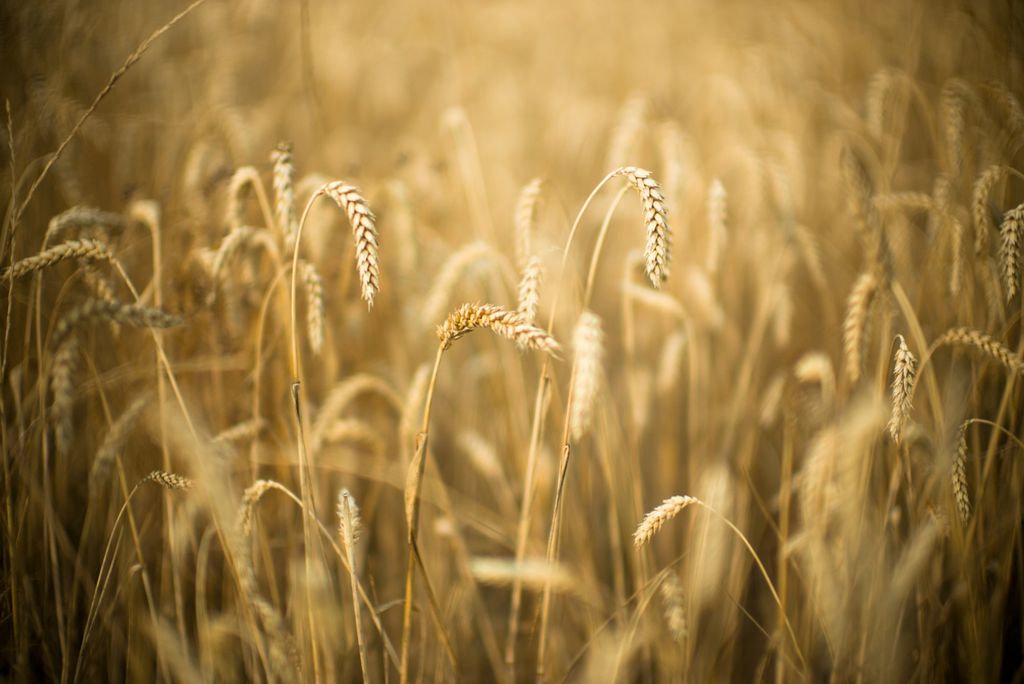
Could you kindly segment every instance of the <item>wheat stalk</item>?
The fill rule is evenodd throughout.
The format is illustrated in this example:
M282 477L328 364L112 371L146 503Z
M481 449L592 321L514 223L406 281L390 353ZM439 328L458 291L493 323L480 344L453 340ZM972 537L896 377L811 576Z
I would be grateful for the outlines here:
M659 288L668 277L671 254L671 230L667 222L667 210L664 204L665 199L658 183L647 170L631 166L626 166L616 170L613 175L625 177L629 183L640 195L647 232L645 251L645 271L654 288Z
M450 314L444 323L437 327L437 335L441 342L441 348L445 350L451 346L452 342L477 328L485 327L502 336L522 346L541 351L556 356L560 350L560 346L552 336L542 329L524 321L520 315L495 305L465 304Z
M114 262L114 256L106 245L96 240L90 239L77 239L68 241L45 250L35 255L18 261L4 271L2 277L13 280L41 270L66 260L75 259L88 263L105 262Z
M540 299L540 289L542 284L544 272L543 265L539 257L533 256L528 259L518 287L518 312L525 322L531 324L535 322Z
M987 253L991 232L994 228L991 210L989 204L989 197L994 186L1008 174L1007 166L994 165L987 168L979 177L974 186L972 208L975 227L975 252L980 255Z
M647 513L633 534L634 545L639 548L647 544L666 522L670 521L686 508L700 501L694 497L686 495L675 495L664 500L659 506Z
M514 213L516 259L520 269L526 268L528 260L533 256L532 242L532 234L535 226L541 194L543 189L543 179L539 177L533 179L522 188L516 202Z
M917 361L913 354L908 348L903 335L897 335L896 339L898 347L895 355L892 386L892 414L888 426L891 436L896 444L900 444L902 431L909 417L912 406L912 396L916 373Z
M575 355L574 389L570 409L570 429L573 439L578 441L589 429L593 419L594 407L600 384L602 359L604 354L603 335L600 317L590 311L583 311L574 330L573 344Z
M323 192L337 203L347 214L354 235L357 270L360 279L362 298L372 307L374 299L379 290L379 275L378 236L373 212L369 208L366 201L356 187L342 181L334 181L323 186Z
M270 155L273 165L273 185L275 205L275 214L279 228L282 232L284 239L284 244L289 247L293 244L297 227L297 217L295 203L295 171L293 163L291 143L281 141Z
M878 288L877 278L869 271L865 271L859 276L852 289L847 302L847 312L843 324L843 346L847 377L851 383L856 383L860 379L862 361L861 357L864 334L870 309Z
M1007 301L1013 298L1018 289L1020 278L1020 257L1022 234L1024 230L1024 202L1006 212L1000 227L1001 247L1000 251L1002 271Z
M949 330L937 339L932 347L937 347L945 344L963 346L976 349L1002 364L1012 372L1016 374L1024 373L1024 358L990 336L979 331L964 327L957 327Z

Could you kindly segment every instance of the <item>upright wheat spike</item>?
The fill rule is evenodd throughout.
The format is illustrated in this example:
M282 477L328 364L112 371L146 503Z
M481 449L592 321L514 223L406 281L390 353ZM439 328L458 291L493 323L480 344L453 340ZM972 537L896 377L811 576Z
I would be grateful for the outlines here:
M543 264L538 256L530 256L524 268L518 288L518 312L525 322L531 324L535 322L540 299L540 290L543 279Z
M647 170L627 165L617 170L614 175L625 177L633 188L639 193L644 212L647 235L645 250L645 271L654 288L659 288L668 277L671 255L671 231L667 222L667 210L664 204L665 199L658 183Z
M75 393L73 377L79 358L79 348L77 337L72 335L62 342L54 355L51 370L51 391L53 395L53 415L55 423L55 440L58 453L65 454L69 451L73 438L74 427L72 411Z
M96 240L90 239L77 239L68 241L45 250L35 255L16 262L3 272L3 278L12 280L36 272L63 261L71 259L76 259L87 263L110 262L114 260L114 256L106 245Z
M515 243L517 266L521 269L525 269L529 260L533 254L532 243L532 235L534 228L543 186L543 179L539 177L533 179L522 188L517 200L514 213L515 235Z
M324 186L323 192L337 203L347 214L354 235L357 270L360 280L362 297L367 303L368 307L372 307L375 297L379 290L379 275L378 236L375 224L375 217L357 187L341 181L333 181Z
M1002 364L1015 374L1024 373L1024 358L990 336L979 331L964 327L950 329L940 337L932 346L936 347L946 344L970 347L978 350Z
M963 166L963 152L964 132L966 128L965 109L965 104L963 92L963 82L959 79L950 79L944 84L940 97L940 106L946 134L946 141L947 161L950 173L954 178L958 176Z
M284 238L285 247L289 247L293 244L297 227L297 217L295 205L295 172L292 155L292 147L290 143L281 141L270 155L273 165L273 184L275 204L275 215Z
M368 681L369 672L367 667L366 652L363 635L361 609L358 597L358 584L356 576L357 571L355 549L361 534L361 522L359 510L354 498L347 489L343 488L338 493L337 512L339 523L338 530L348 561L356 635L363 681Z
M306 260L299 260L301 274L307 297L307 330L311 349L315 355L319 355L324 341L324 300L322 280L314 265Z
M1000 227L1001 249L1001 263L1007 302L1014 297L1018 289L1020 278L1020 256L1022 236L1024 229L1024 202L1006 212Z
M520 315L495 305L465 304L450 314L444 323L437 328L437 334L443 349L448 349L453 341L477 328L485 327L506 338L523 346L556 356L560 351L560 346L554 338L542 329L524 321Z
M169 328L182 324L183 319L158 309L121 303L90 299L83 302L65 314L56 327L53 336L53 344L59 346L73 330L89 321L99 318L107 319L120 324L134 327Z
M915 380L917 364L917 360L907 346L903 335L897 335L896 339L898 346L895 355L892 388L892 415L888 425L891 436L896 444L900 444L901 438L901 432L910 416L913 387Z
M601 367L604 351L602 326L600 318L591 311L583 311L574 331L573 345L575 354L575 388L572 394L572 402L570 408L570 428L573 439L579 441L591 426L602 371Z
M661 584L660 589L665 609L665 618L670 632L677 643L682 643L688 635L684 601L683 590L677 574L670 570Z
M1007 166L994 165L987 168L979 177L974 186L972 208L975 227L975 252L980 255L987 253L991 233L994 229L991 210L989 204L989 197L994 186L1008 174Z
M727 196L724 184L716 177L709 186L707 204L708 228L708 244L706 262L706 270L711 274L716 273L724 249L727 241Z
M871 271L865 271L859 276L852 289L847 304L847 312L843 325L843 346L847 377L851 383L856 383L860 379L862 361L861 356L864 334L870 309L878 287L878 281Z
M966 432L970 421L965 421L958 430L957 450L953 463L951 479L953 493L961 523L966 526L969 521L971 510L970 499L967 488L967 481L965 468L967 452L967 441Z

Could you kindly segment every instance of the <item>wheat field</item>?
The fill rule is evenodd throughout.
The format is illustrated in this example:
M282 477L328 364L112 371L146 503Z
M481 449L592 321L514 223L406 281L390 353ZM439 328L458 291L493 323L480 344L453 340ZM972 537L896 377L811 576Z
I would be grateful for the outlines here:
M1021 260L1024 227L1024 5L1012 0L701 2L351 2L252 0L75 1L0 5L2 386L0 680L15 682L867 682L1024 681L1024 338Z

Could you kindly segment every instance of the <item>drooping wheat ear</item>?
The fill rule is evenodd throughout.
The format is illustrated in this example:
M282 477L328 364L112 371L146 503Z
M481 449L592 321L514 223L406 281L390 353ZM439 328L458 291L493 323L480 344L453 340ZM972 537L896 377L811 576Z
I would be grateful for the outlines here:
M74 259L89 263L104 262L110 262L114 260L114 256L106 245L96 240L90 239L77 239L68 241L16 262L2 273L4 279L15 279L36 272L63 261Z
M634 94L624 102L619 112L615 127L612 132L606 162L606 168L613 168L623 165L635 151L637 140L644 129L647 110L647 98L642 94Z
M280 229L283 234L286 247L293 245L297 226L297 217L295 205L294 170L291 144L282 140L271 154L271 158L273 165L273 187L275 199L275 213Z
M117 456L123 448L139 416L147 404L149 398L149 394L143 394L132 402L112 424L97 451L89 474L89 492L92 497L98 495L102 486L107 479Z
M319 355L324 341L324 300L322 280L313 263L300 258L299 266L304 287L306 292L307 302L307 331L309 338L310 347L315 355Z
M706 270L712 274L717 272L722 253L727 242L727 194L724 186L719 179L715 178L708 189L707 210L709 234L706 261Z
M228 188L228 196L225 223L232 229L240 227L244 224L245 212L245 202L248 192L248 188L258 186L260 182L258 170L251 166L244 166L237 169L231 177Z
M1014 374L1024 373L1024 358L990 336L979 331L964 327L959 327L947 331L934 343L933 347L937 347L945 344L963 346L976 349L1002 364Z
M367 373L358 373L344 379L333 387L323 402L317 413L310 431L310 444L313 452L321 445L328 430L349 404L362 394L376 394L385 400L397 413L401 413L403 405L401 398L390 384L380 377Z
M666 499L657 507L646 514L633 535L634 544L638 549L648 543L664 524L672 519L687 507L693 504L701 503L697 498L686 495L676 495Z
M946 145L947 161L950 173L955 179L963 168L964 156L963 151L966 126L966 97L970 90L970 86L961 79L954 78L947 81L943 86L940 98L940 107L946 135Z
M359 508L354 498L345 487L339 491L337 503L337 514L339 521L338 533L347 552L354 549L361 536L362 526Z
M556 340L543 329L525 322L518 314L494 305L467 304L449 314L445 322L438 327L436 332L444 350L449 348L454 341L477 328L485 327L502 336L525 347L556 355L560 352L560 347Z
M463 278L470 268L479 261L493 256L493 249L484 241L475 241L461 247L448 257L440 269L422 306L423 319L427 324L432 324L445 315L452 295Z
M878 282L872 271L865 271L859 276L852 289L847 304L847 311L843 326L843 345L847 379L852 383L856 383L860 378L861 370L863 338L870 310L878 288Z
M60 234L76 228L101 227L109 234L116 234L122 232L128 222L121 215L86 206L75 206L55 216L49 221L46 233L45 240L50 241L56 239Z
M578 441L589 429L593 420L594 407L599 390L604 350L602 325L599 317L591 311L583 311L574 330L573 344L575 356L575 383L570 410L570 425L572 438Z
M240 422L225 429L213 437L212 441L216 443L230 443L246 441L254 439L267 427L266 421L261 418L256 418Z
M74 428L72 412L75 394L73 377L79 360L79 347L77 337L72 335L61 343L54 356L51 369L51 391L53 395L53 404L52 408L55 427L55 440L58 454L67 454L73 441Z
M992 190L1007 174L1009 168L999 165L994 165L987 168L979 177L974 186L972 208L975 227L975 253L980 255L988 253L991 232L994 228L992 213L989 203L989 198Z
M627 166L618 169L614 174L626 178L639 194L641 199L647 231L647 236L644 254L645 258L645 271L653 286L657 289L669 276L672 240L671 230L667 222L667 210L664 203L665 199L659 185L649 171L631 166Z
M1024 202L1016 207L1006 212L1000 227L1001 249L1001 263L1007 302L1014 297L1019 287L1020 275L1020 256L1022 236L1024 229Z
M59 347L72 331L92 320L102 318L123 325L141 328L168 328L183 324L182 319L159 309L93 299L89 299L81 303L64 315L56 327L53 336L53 344Z
M969 521L971 510L970 498L967 488L966 466L967 446L967 429L970 421L965 421L958 430L957 448L952 467L951 480L953 493L961 523L966 526Z
M177 474L168 472L161 470L155 470L140 481L140 484L147 482L152 482L157 484L166 489L173 490L183 490L192 488L195 484L194 480Z
M525 322L531 324L535 322L540 299L540 289L542 284L544 272L542 261L538 256L531 256L525 265L518 288L518 312Z
M933 210L934 206L933 199L929 194L920 192L894 192L874 196L872 200L875 208L880 211L889 212L905 209L910 210L927 212Z
M227 277L227 265L245 249L251 246L259 246L266 250L271 256L274 261L279 261L280 257L277 245L271 233L266 228L256 228L249 226L238 226L229 231L222 241L217 250L213 260L211 277L215 287L220 288Z
M901 443L901 433L909 417L912 407L912 395L917 367L917 360L913 354L908 348L903 335L897 335L896 339L898 346L895 354L892 387L892 414L888 426L891 435L896 445Z
M242 537L246 540L251 534L255 510L263 496L272 489L279 490L291 496L291 492L279 482L273 480L259 479L245 489L237 515L237 527Z
M362 296L369 306L372 307L374 299L379 290L379 275L378 236L375 224L375 217L358 189L342 181L334 181L324 186L324 192L340 206L347 214L354 235L357 271L360 279Z
M538 177L533 179L522 188L516 202L514 215L515 229L515 244L517 265L521 269L525 268L533 253L532 246L532 237L544 183L542 178Z
M665 619L670 632L677 643L682 643L686 638L688 634L683 591L681 584L676 573L670 571L660 586L665 612Z

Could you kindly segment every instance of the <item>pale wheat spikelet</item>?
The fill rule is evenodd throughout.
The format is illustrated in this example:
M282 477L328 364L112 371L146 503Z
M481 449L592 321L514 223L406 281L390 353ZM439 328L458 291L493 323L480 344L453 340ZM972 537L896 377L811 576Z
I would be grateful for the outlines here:
M535 224L544 183L542 178L538 177L533 179L522 188L516 202L514 214L515 234L515 253L518 267L522 269L526 267L528 261L533 253L532 242L532 236Z
M892 212L905 209L916 211L928 212L934 209L933 199L930 194L919 192L894 192L874 196L872 200L874 207L880 211Z
M79 326L98 318L106 319L122 325L143 328L169 328L182 324L183 319L158 309L143 306L89 299L78 305L62 317L53 334L53 344L59 347L69 334Z
M72 413L75 394L73 377L79 361L79 344L76 336L70 336L61 343L54 355L50 372L53 401L52 409L55 426L55 440L58 454L68 454L73 438L74 426Z
M708 242L706 261L706 270L711 274L716 273L727 242L727 194L724 186L719 179L715 178L709 187L707 200Z
M972 208L975 227L975 252L980 255L988 252L991 233L994 229L992 213L989 203L989 198L992 190L1007 174L1008 170L1006 166L994 165L987 168L979 177L974 186Z
M667 222L667 210L664 204L665 199L659 185L649 171L631 166L627 166L616 170L615 175L624 176L639 194L643 208L647 235L644 254L645 260L645 271L653 286L657 289L668 278L671 255L671 230Z
M881 139L884 129L884 125L892 98L892 90L897 78L897 71L888 66L876 72L869 82L866 97L866 106L865 117L868 129L876 139Z
M683 589L677 575L674 571L670 571L666 576L660 587L665 613L665 619L670 632L677 643L682 643L688 635Z
M861 361L863 338L870 310L878 288L878 281L870 271L866 271L859 276L852 289L847 302L847 311L843 326L843 345L847 379L852 383L856 383L859 379L861 374Z
M965 113L966 105L963 91L964 83L958 79L951 79L944 84L940 97L940 107L946 135L946 143L947 161L950 173L954 177L958 176L963 164L964 132L966 128L966 120Z
M1016 207L1006 212L1000 227L1001 249L1001 263L1007 302L1014 297L1019 287L1020 275L1020 257L1022 234L1024 230L1024 202Z
M362 297L367 303L368 307L372 307L374 299L379 290L379 274L378 237L374 215L358 188L342 181L334 181L324 186L323 191L345 211L348 217L354 236L357 271L360 279Z
M243 421L225 429L213 437L212 441L216 443L231 443L251 440L256 438L267 426L266 421L261 418L256 418Z
M345 487L339 491L337 503L337 514L339 522L338 533L348 553L353 553L356 545L361 537L362 527L359 508L354 498Z
M646 514L634 533L633 537L634 545L639 548L647 544L666 522L672 519L688 506L701 503L697 498L685 495L676 495L666 499L658 506Z
M437 327L437 336L441 341L443 349L448 349L454 341L476 328L485 327L502 336L523 346L557 356L561 348L552 336L542 329L527 323L517 314L495 305L465 304L450 314L444 323Z
M935 347L945 344L963 346L976 349L1002 364L1014 374L1024 373L1024 358L990 336L979 331L964 327L959 327L947 331L934 343Z
M275 202L275 215L284 237L284 242L287 247L293 245L297 227L297 220L295 204L295 172L292 154L292 147L290 143L281 141L270 155L273 165L273 186Z
M432 324L442 317L448 309L449 300L466 273L479 261L493 256L493 251L489 244L482 241L475 241L459 248L446 259L426 296L422 309L424 322Z
M183 490L192 488L195 483L192 479L185 477L181 475L160 470L155 470L141 480L139 484L150 482L155 483L166 489L173 490Z
M528 260L523 272L518 288L518 312L525 322L531 324L535 321L540 300L540 289L542 284L544 272L543 265L539 257L533 256Z
M324 337L324 328L325 310L322 280L313 263L300 258L299 265L302 280L306 295L307 332L311 349L315 355L319 355L323 345Z
M18 261L3 272L3 279L16 279L28 274L36 272L63 261L74 259L89 263L114 261L114 257L107 246L99 241L90 239L77 239L68 241L45 250L35 255Z
M138 418L149 401L149 394L143 394L131 403L112 424L97 451L90 470L89 479L89 493L94 496L98 494L103 484L107 479L117 456L123 448Z
M283 485L273 480L259 479L245 489L237 515L236 525L242 537L247 539L251 534L255 509L264 495L271 490L276 489L290 495L290 491Z
M647 110L647 98L641 94L634 94L626 100L619 111L617 121L612 133L606 160L606 168L615 168L624 164L635 151L637 140L644 128Z
M573 439L578 441L587 432L591 425L602 372L602 361L604 353L603 334L600 317L590 311L583 311L574 330L573 343L575 358L575 384L570 407L570 428Z
M121 233L127 223L124 217L117 214L86 206L75 206L55 216L49 221L45 237L45 241L51 241L62 233L77 228L101 227L109 234Z
M258 172L253 166L245 166L237 169L231 177L228 187L228 193L226 213L226 224L233 229L243 225L245 216L244 205L248 188L257 186L261 183Z
M970 518L971 510L970 498L967 488L966 466L967 446L967 439L966 432L970 421L965 421L959 429L958 434L956 454L953 461L951 477L952 488L957 509L961 523L966 526Z
M908 348L903 335L897 335L896 339L898 347L895 354L892 387L892 414L888 426L891 435L896 445L901 443L901 433L909 417L912 406L911 402L917 367L917 360L913 354Z

